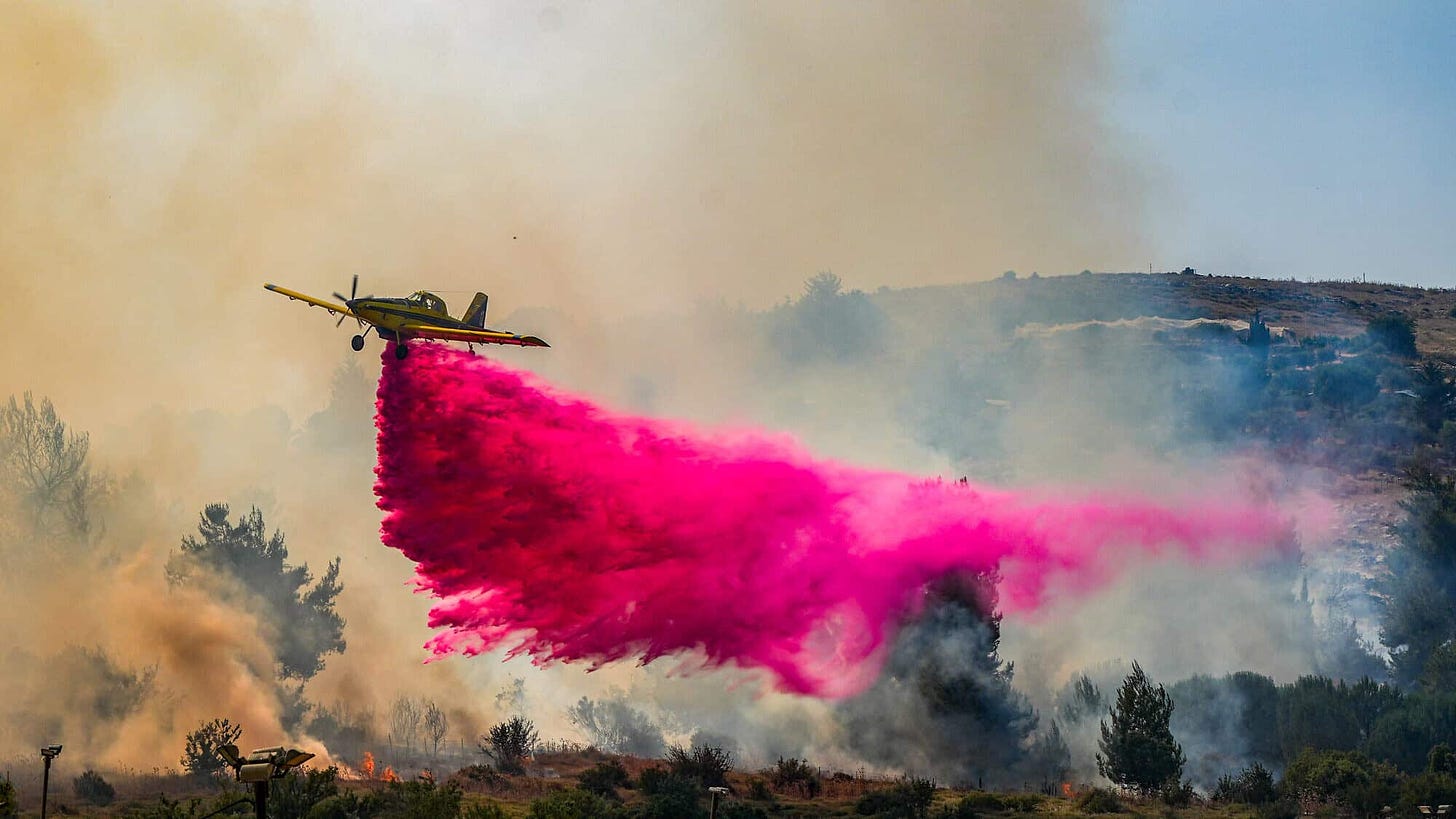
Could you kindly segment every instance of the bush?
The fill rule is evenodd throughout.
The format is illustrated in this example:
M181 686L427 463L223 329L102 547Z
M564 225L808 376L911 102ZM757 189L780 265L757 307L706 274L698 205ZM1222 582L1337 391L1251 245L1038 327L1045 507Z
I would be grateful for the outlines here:
M1024 793L1022 794L1009 794L1002 797L1002 802L1008 810L1019 813L1036 813L1045 800L1044 796L1032 793Z
M610 804L599 796L579 789L556 791L532 802L527 815L531 819L597 819L611 814L612 810Z
M186 744L180 763L183 769L194 776L203 777L218 774L228 766L216 750L223 746L236 743L242 732L242 727L231 723L226 719L213 719L186 735Z
M695 780L704 787L726 786L726 773L732 769L732 754L717 746L694 746L689 750L675 745L668 750L666 761L672 774L685 778Z
M931 814L932 819L977 819L981 814L974 805L970 797L965 797L954 804L942 806Z
M636 819L685 819L705 815L699 803L700 796L704 795L702 787L697 780L678 775L656 767L645 769L639 778L639 789L647 798L641 806L628 815Z
M88 770L73 780L73 787L76 797L87 804L104 807L111 804L115 798L115 789L97 772L93 770Z
M748 798L761 801L771 801L775 798L773 793L769 788L767 783L762 779L758 777L752 777L748 783Z
M539 735L532 721L518 716L505 722L499 723L492 727L479 745L481 752L494 762L498 770L504 773L520 774L524 772L524 761L533 751L539 739Z
M856 804L856 813L863 816L875 816L884 819L925 819L933 801L936 786L933 780L911 777L899 779L892 787L865 793Z
M0 817L6 817L6 819L16 816L18 812L14 787L8 778L0 780Z
M270 819L302 819L310 814L314 807L325 800L338 795L339 791L337 784L338 769L333 766L323 770L309 769L292 771L286 776L271 783L271 793L268 803Z
M1123 811L1122 803L1116 794L1109 789L1101 788L1093 788L1084 792L1077 797L1075 804L1077 809L1084 813L1095 814L1118 813Z
M1007 809L1007 805L999 795L983 791L975 791L962 798L961 804L969 805L973 810L979 813L1000 812Z
M617 799L617 789L630 786L630 777L620 761L614 759L602 762L582 772L578 779L578 787L588 792L613 800Z
M509 819L509 814L496 803L487 801L472 804L463 808L460 815L462 819Z
M752 806L739 802L730 802L719 806L717 815L723 819L768 819L768 813L758 806Z
M1196 795L1192 786L1189 782L1178 783L1170 782L1160 790L1158 796L1163 803L1172 807L1186 807L1192 804Z
M804 760L796 758L785 759L778 758L773 776L773 786L780 791L793 789L810 799L815 798L821 790L821 784L817 772Z
M1271 772L1256 761L1235 776L1223 775L1219 780L1212 794L1213 801L1229 803L1240 803L1254 805L1266 804L1274 801L1278 795Z
M1300 806L1295 800L1284 798L1262 805L1256 806L1254 813L1254 819L1297 819L1301 814Z

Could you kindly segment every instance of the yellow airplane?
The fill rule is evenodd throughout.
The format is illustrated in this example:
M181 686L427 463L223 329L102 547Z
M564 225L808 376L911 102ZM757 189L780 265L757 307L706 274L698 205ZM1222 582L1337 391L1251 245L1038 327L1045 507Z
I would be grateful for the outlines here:
M395 357L404 359L408 351L406 342L410 339L435 339L475 343L538 347L550 347L538 337L485 329L485 318L488 296L478 292L461 319L455 319L449 315L444 301L432 293L420 290L405 298L356 297L359 277L355 274L349 298L337 292L332 294L344 304L333 303L272 284L264 284L266 289L340 316L337 326L347 317L355 318L361 328L367 323L379 337L395 342ZM367 329L351 338L351 346L356 352L363 348Z

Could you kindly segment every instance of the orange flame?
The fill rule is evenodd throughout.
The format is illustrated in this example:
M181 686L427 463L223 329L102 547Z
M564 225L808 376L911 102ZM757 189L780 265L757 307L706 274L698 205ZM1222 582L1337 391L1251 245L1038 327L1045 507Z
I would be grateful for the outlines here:
M373 779L375 772L375 759L371 752L365 751L362 760L360 767L361 771L365 779Z
M1064 796L1069 799L1073 798L1075 794L1072 785L1068 781L1061 784L1062 791Z
M386 766L381 777L382 780L386 782L400 782L400 777L395 772L391 766Z

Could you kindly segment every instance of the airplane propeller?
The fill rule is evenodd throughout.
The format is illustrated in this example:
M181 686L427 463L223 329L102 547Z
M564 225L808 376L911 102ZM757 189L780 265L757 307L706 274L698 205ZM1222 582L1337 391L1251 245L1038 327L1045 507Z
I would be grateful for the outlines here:
M356 300L358 282L360 277L356 274L352 276L351 293L347 298L342 294L336 291L332 294L338 299L352 308L352 302ZM341 314L335 328L341 326L342 322L347 316ZM361 329L363 326L363 322L356 317L356 321ZM366 299L374 297L371 295L363 297Z

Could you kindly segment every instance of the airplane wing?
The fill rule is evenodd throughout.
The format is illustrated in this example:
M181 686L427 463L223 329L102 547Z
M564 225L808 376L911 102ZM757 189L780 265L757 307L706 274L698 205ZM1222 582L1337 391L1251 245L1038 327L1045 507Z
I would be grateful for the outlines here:
M550 347L545 341L535 336L524 336L498 331L449 328L420 324L403 324L396 331L411 338L438 339L471 343L496 344L536 347Z
M341 314L349 317L360 318L346 307L346 306L326 301L295 291L272 284L264 284L265 289L285 296L293 300L300 300L311 306L317 306L323 308L331 314Z

